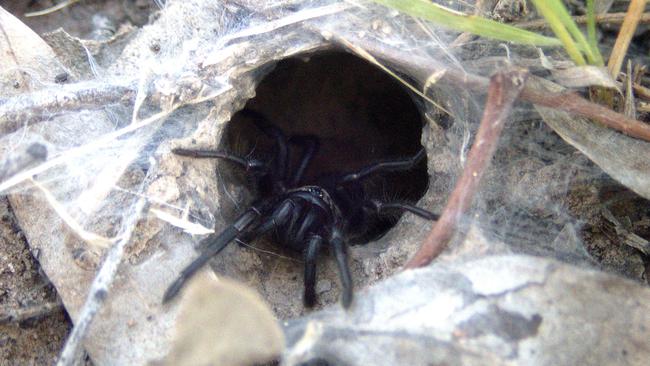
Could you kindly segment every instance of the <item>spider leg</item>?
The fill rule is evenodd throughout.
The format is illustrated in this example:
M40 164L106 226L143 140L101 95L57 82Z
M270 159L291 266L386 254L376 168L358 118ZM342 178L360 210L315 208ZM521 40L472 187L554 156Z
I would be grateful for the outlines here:
M421 149L416 155L410 158L381 162L365 167L354 173L349 173L338 179L339 184L350 183L348 182L359 181L373 174L381 172L391 172L408 170L413 168L419 161L425 157L425 150Z
M274 183L279 191L282 192L286 191L285 183L287 175L288 161L289 154L288 145L288 141L284 133L261 114L255 111L248 109L244 109L239 113L252 120L259 130L260 130L265 134L275 140L277 149L276 158L276 166L273 172L274 179Z
M258 207L253 206L241 215L240 215L236 221L217 236L212 238L208 238L208 244L203 253L186 267L175 281L168 288L163 297L163 303L167 303L174 298L187 281L213 257L221 251L232 241L242 234L251 230L249 227L262 215ZM286 219L292 207L291 202L287 200L280 204L264 222L254 229L257 234L261 235L277 225L281 225Z
M316 259L322 244L323 238L317 235L313 235L309 240L304 255L305 260L304 275L304 296L303 300L306 307L313 307L316 299L315 289L316 281Z
M179 276L168 288L163 297L163 304L172 299L189 279L200 269L214 256L222 250L254 221L259 217L260 213L255 207L251 207L241 215L238 218L233 224L229 226L217 236L207 238L208 243L204 252L196 259L183 269Z
M298 144L302 146L304 150L298 166L296 170L291 179L290 183L292 187L296 187L302 178L307 167L313 158L319 147L319 141L317 137L312 135L297 135L290 138L289 142Z
M176 155L198 158L217 158L229 161L239 165L247 171L258 172L263 172L268 171L267 165L263 162L259 160L251 158L244 158L225 151L211 150L195 149L175 148L171 151Z
M310 209L301 219L301 223L298 229L295 233L294 240L301 242L303 241L310 228L316 220L317 216L315 212Z
M292 242L296 242L296 240L291 240L296 237L293 235L298 228L297 226L299 225L304 212L303 211L305 207L301 205L296 205L295 210L291 211L290 217L287 223L287 225L284 231L284 236L283 240L285 243Z
M347 253L340 229L334 227L329 241L332 246L339 272L342 288L342 295L341 300L344 308L349 308L353 297L353 286L347 259Z
M363 205L364 209L368 209L380 214L384 213L386 210L390 210L392 209L406 211L410 212L422 218L433 221L438 220L439 215L425 209L412 205L404 203L396 202L391 202L385 203L378 200L367 200Z
M264 221L256 228L254 229L255 237L259 237L272 229L283 224L288 220L290 216L294 211L296 206L294 202L290 199L286 199L280 203L269 217Z

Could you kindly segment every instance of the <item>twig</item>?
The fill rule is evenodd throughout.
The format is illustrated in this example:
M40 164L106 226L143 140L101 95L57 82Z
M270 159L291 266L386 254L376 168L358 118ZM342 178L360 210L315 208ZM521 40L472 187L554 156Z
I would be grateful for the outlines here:
M611 53L609 61L607 66L610 73L614 79L616 79L620 71L631 40L636 30L646 5L646 0L632 0L630 4L617 38Z
M109 251L102 265L92 283L86 301L81 310L77 321L75 325L67 339L56 366L74 366L80 355L82 350L82 342L95 315L101 308L108 294L109 289L113 282L122 259L126 244L130 242L131 237L146 201L143 197L135 204L134 211L123 227L123 231L119 236L120 239L116 241Z
M633 86L634 91L638 97L648 100L650 100L650 89L643 86L637 83L634 83Z
M611 13L596 15L595 18L596 23L619 24L623 23L626 13L618 12L620 13ZM549 27L548 23L544 19L537 20L517 23L512 24L519 28L528 29L543 29ZM576 16L572 18L577 24L586 24L589 18L585 15L583 16ZM650 13L642 13L639 22L645 24L650 23Z
M223 43L231 42L236 39L260 35L266 33L294 24L306 21L312 19L334 14L339 13L350 8L352 6L344 2L313 8L308 8L284 17L270 21L263 22L259 25L246 28L242 31L224 37L219 41Z
M598 104L588 101L577 94L569 91L559 93L547 90L539 90L526 84L519 98L543 106L565 111L571 114L581 116L599 122L608 127L617 130L630 136L650 142L650 125L628 117ZM466 88L480 93L487 89L489 83L487 78L469 73L440 64L434 60L411 53L407 53L383 44L378 44L361 40L355 40L354 43L372 53L376 58L386 61L408 73L418 80L427 80L431 74L440 75L438 81L453 85L461 85ZM344 47L345 43L332 36L333 41Z
M23 170L4 181L0 181L0 193L26 180L30 179L34 176L50 169L55 166L69 162L72 158L97 149L99 147L113 142L122 136L137 130L148 126L159 121L175 109L169 111L164 110L153 115L143 120L133 120L132 123L120 129L103 135L97 138L93 141L77 147L72 148L32 168Z
M444 250L456 232L461 220L469 211L480 181L489 164L496 149L500 135L514 103L524 87L527 74L523 69L496 73L490 81L485 109L474 143L468 155L467 163L461 177L453 190L440 218L434 225L426 240L418 251L406 265L406 268L415 268L427 265Z
M8 98L0 106L0 136L14 132L21 128L65 112L87 109L99 109L111 104L122 103L132 103L138 90L130 84L108 84L104 82L85 82L63 86L58 86Z
M572 114L590 118L627 135L645 140L650 142L650 125L641 122L614 111L608 108L598 104L590 102L573 92L556 93L536 90L527 86L521 93L521 99L526 100L539 105L547 106L566 111Z
M628 59L626 67L626 72L624 77L625 93L624 104L624 108L623 113L627 116L634 119L637 114L635 102L636 102L633 87L633 82L632 61Z
M33 12L25 13L25 17L33 17L45 15L53 13L71 5L75 3L79 2L79 0L66 0L52 7L48 8L38 11Z
M0 309L0 324L6 324L16 322L21 322L45 316L62 309L63 305L60 300L55 302L49 302L42 304L22 308L12 309Z

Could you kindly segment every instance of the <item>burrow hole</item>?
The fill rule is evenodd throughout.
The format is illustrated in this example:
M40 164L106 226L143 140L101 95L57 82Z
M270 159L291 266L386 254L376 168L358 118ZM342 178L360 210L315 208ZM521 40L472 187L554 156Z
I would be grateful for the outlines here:
M358 57L342 52L317 53L307 58L292 58L278 62L273 70L264 78L256 89L256 96L247 103L245 108L260 113L289 137L295 135L314 135L320 140L320 148L306 172L304 183L317 185L317 178L323 174L335 172L346 173L383 160L413 156L422 148L421 141L423 118L407 89L390 76ZM415 203L423 196L428 187L429 179L425 160L411 171L376 175L365 182L365 194L368 198ZM274 157L274 142L256 128L252 121L240 112L233 116L224 133L220 148L242 155L251 154L257 158L268 159ZM379 238L394 226L401 214L373 219L364 236L352 244L358 244ZM290 146L292 169L295 169L301 149ZM244 184L251 192L254 197L257 193L255 183L241 178L239 184Z

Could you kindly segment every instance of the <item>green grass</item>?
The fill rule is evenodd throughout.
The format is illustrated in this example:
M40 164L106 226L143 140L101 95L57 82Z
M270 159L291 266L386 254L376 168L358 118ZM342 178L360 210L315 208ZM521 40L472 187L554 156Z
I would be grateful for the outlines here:
M551 28L562 42L565 49L574 62L579 65L583 65L587 64L600 66L604 65L602 57L595 43L595 15L593 9L593 0L587 2L591 10L588 15L590 18L588 23L593 23L593 28L587 32L593 32L590 38L593 37L592 42L588 42L586 37L580 30L561 0L531 0L539 12L546 20Z
M462 14L433 3L427 0L372 0L378 3L396 9L406 14L430 21L442 27L458 31L471 33L482 37L521 44L525 44L543 47L554 46L563 46L570 57L578 65L584 65L588 64L602 66L603 60L595 42L595 18L593 0L587 0L589 21L588 26L588 38L583 34L571 17L561 0L532 0L540 14L546 19L557 38L542 35L512 26L476 16Z

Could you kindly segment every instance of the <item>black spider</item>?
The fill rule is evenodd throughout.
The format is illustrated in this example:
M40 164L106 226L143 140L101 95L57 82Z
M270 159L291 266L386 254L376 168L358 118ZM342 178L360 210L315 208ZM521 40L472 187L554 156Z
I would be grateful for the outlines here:
M276 147L274 160L268 163L248 157L239 157L228 152L207 150L173 149L174 154L198 158L219 158L235 163L256 177L261 198L256 201L229 226L218 235L208 237L205 251L185 268L164 294L163 302L167 302L175 296L187 280L233 240L251 241L274 229L282 242L292 248L304 252L305 265L304 278L304 303L308 308L315 304L316 258L322 247L327 246L333 251L337 264L342 285L342 304L346 309L352 301L352 282L347 262L346 239L363 233L369 213L381 214L388 210L408 211L428 220L437 220L437 215L412 205L395 202L388 203L364 198L362 181L373 174L410 170L426 155L423 149L411 158L375 163L352 173L323 175L315 180L316 184L304 185L303 174L318 150L318 139L312 136L293 136L288 139L281 130L271 124L257 112L245 110L240 112L252 119L257 127L266 135L273 139ZM302 147L302 152L295 172L289 172L290 144L296 144Z

